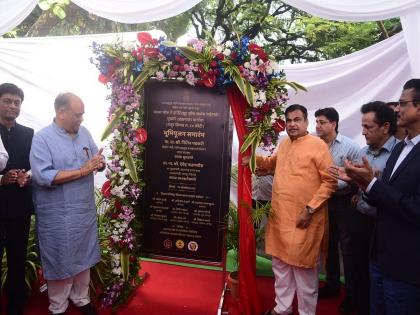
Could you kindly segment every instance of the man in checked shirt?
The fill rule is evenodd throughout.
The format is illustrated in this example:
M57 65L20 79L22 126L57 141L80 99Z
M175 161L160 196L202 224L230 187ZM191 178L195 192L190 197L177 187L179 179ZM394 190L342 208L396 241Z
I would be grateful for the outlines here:
M328 253L326 264L326 268L327 276L326 285L319 290L319 298L322 299L340 295L340 262L338 245L340 247L343 258L343 264L345 279L345 297L339 308L340 314L349 314L355 309L355 288L356 284L355 263L355 250L351 248L352 224L356 211L351 202L351 198L357 188L350 185L343 181L338 180L338 186L336 191L328 201L329 228ZM316 129L317 135L327 143L334 161L335 165L342 166L345 159L352 161L359 161L360 148L354 141L338 132L339 114L333 107L320 109L315 112L316 122Z

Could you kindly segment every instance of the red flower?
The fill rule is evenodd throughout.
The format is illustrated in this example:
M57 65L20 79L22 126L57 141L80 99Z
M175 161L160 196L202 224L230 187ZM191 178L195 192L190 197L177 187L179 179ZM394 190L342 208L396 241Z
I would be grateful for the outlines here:
M216 55L217 59L218 59L222 61L224 60L225 56L224 57L223 53L219 53Z
M216 82L216 75L213 73L204 73L201 78L200 83L209 88L214 87Z
M111 181L109 180L107 180L103 185L101 189L101 191L102 195L106 198L109 198L111 195Z
M145 48L144 51L144 55L145 55L149 57L157 57L158 53L158 50L155 48Z
M140 128L136 130L136 132L135 136L138 142L142 144L146 142L147 140L147 131L145 129L141 128Z
M216 60L212 60L210 64L210 67L214 68L217 67L218 64Z
M121 202L119 201L121 200L116 199L114 203L114 205L117 210L121 210L122 206Z
M275 131L279 133L285 130L286 125L284 120L279 118L273 123L272 127Z
M119 58L115 58L114 60L114 64L117 66L121 65L121 60Z
M250 52L256 55L265 62L268 60L268 56L265 52L263 48L256 44L252 43L250 44L249 44L248 48Z
M105 75L101 73L98 78L99 82L100 82L104 84L108 83L109 82L109 78Z
M137 34L137 38L139 42L143 45L145 45L153 42L151 41L153 40L151 36L148 32L141 32Z
M249 51L254 54L258 55L262 50L263 52L263 48L258 45L254 43L250 43L248 47Z
M269 113L267 112L271 109L270 108L268 104L264 104L261 108L260 112L263 114Z

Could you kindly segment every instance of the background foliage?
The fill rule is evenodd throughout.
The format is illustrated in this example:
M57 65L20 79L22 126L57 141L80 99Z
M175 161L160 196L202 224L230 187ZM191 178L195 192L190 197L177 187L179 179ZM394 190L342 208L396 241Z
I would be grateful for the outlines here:
M137 24L123 24L104 19L90 14L67 0L42 0L30 16L14 30L6 34L5 37L20 37L87 34L161 29L167 34L168 38L175 39L188 31L192 36L208 40L215 38L220 42L237 39L238 35L255 39L276 60L294 63L330 59L345 55L369 46L401 31L401 25L399 19L393 19L381 22L349 23L325 20L311 16L306 13L289 6L278 0L204 0L189 11L172 18L151 23Z

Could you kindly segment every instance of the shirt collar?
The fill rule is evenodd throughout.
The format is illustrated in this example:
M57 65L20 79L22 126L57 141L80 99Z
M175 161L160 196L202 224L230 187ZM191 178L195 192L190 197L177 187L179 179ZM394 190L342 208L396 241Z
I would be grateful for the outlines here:
M398 141L394 136L390 136L387 141L383 144L379 151L376 151L372 150L371 146L368 146L368 151L372 154L376 156L377 155L379 155L382 150L387 150L385 151L391 152Z
M395 145L398 141L394 136L390 136L389 138L384 144L381 149L385 149L386 150L389 152L391 152L393 149Z
M406 145L410 145L410 144L414 146L418 144L420 141L420 134L411 139L408 139L408 137L405 138L404 141L406 144Z
M337 142L341 143L343 139L342 135L339 133L337 133L337 135L333 142L337 141Z
M70 134L63 128L58 125L55 121L55 118L53 121L52 127L53 125L53 127L58 133L68 135ZM77 133L76 136L78 135Z

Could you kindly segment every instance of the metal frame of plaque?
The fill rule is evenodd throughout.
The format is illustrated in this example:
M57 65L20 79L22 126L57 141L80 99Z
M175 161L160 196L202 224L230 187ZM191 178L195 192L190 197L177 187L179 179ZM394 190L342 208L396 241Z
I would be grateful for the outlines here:
M144 161L144 172L145 186L142 199L143 227L143 252L154 258L185 261L193 263L217 265L225 267L225 243L226 214L229 206L232 133L233 127L228 100L224 90L190 86L182 82L164 82L153 80L146 82L144 89L145 105L145 127L148 133Z

